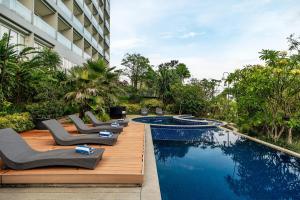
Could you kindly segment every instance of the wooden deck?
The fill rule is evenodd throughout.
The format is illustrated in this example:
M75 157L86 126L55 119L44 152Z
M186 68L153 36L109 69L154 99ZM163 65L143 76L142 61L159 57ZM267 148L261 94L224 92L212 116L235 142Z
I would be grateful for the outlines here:
M119 136L118 141L114 146L99 146L102 148L106 148L102 159L95 170L91 170L79 168L57 167L51 167L28 170L0 170L0 183L3 184L88 184L142 184L144 175L144 153L145 125L136 123L130 123ZM32 148L41 151L45 151L54 149L71 148L76 148L74 147L66 147L56 146L53 139L48 131L33 130L21 134L22 136ZM73 125L65 125L65 128L70 132L77 134L76 129ZM91 145L94 147L100 147L97 145Z

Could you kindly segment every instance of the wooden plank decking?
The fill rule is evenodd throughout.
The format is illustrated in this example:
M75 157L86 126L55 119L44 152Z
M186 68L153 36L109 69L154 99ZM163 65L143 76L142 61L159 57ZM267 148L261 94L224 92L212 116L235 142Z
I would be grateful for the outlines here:
M134 123L130 123L119 136L118 141L115 146L100 146L101 148L105 148L103 158L95 170L90 170L78 168L58 167L43 168L28 170L0 170L0 183L5 184L87 184L85 183L94 184L142 184L144 175L144 142L145 126L142 124ZM47 131L34 130L21 134L31 147L40 151L45 151L53 149L70 148L76 148L74 147L66 147L56 146L49 132ZM72 125L65 125L65 128L70 132L76 134L76 128ZM99 145L91 145L95 147L99 147Z

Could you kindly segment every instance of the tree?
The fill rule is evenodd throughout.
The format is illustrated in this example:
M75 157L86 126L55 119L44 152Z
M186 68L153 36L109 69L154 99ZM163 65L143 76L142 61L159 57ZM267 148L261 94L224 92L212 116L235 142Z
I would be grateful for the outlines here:
M172 86L171 91L173 95L174 102L175 108L179 115L184 114L192 114L196 116L202 116L206 114L205 112L206 110L207 102L205 99L205 94L202 87L198 85L194 85L190 84L186 85L182 85L181 83L177 83Z
M171 86L177 82L178 81L177 77L172 69L170 69L169 63L167 63L159 65L157 73L157 77L158 93L160 98L163 102L165 104L171 103L172 101L172 97Z
M299 126L300 118L300 97L300 57L296 54L289 55L285 52L270 50L262 50L260 53L260 58L267 64L263 65L250 65L241 70L237 70L228 77L227 81L233 84L231 89L236 100L239 117L239 125L245 130L255 130L259 132L266 132L268 137L272 137L276 142L282 135L287 134L287 139L288 143L292 143L293 131L294 129Z
M130 80L132 85L136 92L138 90L138 86L142 87L141 86L143 81L143 79L149 68L151 68L150 64L149 59L145 57L140 54L126 54L122 61L121 65L125 66L124 74L129 77Z
M115 72L115 68L111 68L107 66L103 60L93 61L90 60L81 67L73 68L70 72L70 76L67 82L70 86L72 91L68 92L65 96L66 101L71 104L74 104L78 106L80 111L78 115L82 118L84 116L84 112L90 109L96 110L104 112L103 108L112 101L116 99L116 97L119 92L118 82L118 78L119 74Z
M176 67L175 69L176 73L178 76L181 82L183 83L184 80L191 77L191 76L190 72L185 64L181 63L179 63Z
M15 102L20 103L21 97L21 93L26 94L28 84L27 80L30 79L30 73L34 70L34 66L32 66L32 60L29 59L28 55L34 53L34 48L29 47L25 47L20 50L21 45L13 44L10 43L10 35L5 33L0 41L0 89L0 90L4 98Z

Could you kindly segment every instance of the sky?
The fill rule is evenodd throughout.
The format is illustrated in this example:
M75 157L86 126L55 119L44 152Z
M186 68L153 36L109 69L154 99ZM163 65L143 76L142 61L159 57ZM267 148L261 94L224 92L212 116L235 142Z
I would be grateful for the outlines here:
M300 0L111 0L111 65L121 68L121 61L126 53L139 53L150 59L151 64L156 66L161 63L176 60L186 64L191 72L193 78L212 78L221 79L224 72L231 72L248 64L257 64L262 62L259 59L259 51L266 49L287 50L288 47L286 38L293 33L300 36Z

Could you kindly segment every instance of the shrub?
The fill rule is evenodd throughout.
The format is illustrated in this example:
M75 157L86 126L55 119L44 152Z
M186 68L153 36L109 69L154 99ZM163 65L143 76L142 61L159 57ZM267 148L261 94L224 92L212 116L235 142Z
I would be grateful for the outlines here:
M65 106L63 102L59 101L44 101L46 102L34 103L26 106L26 110L30 113L33 119L46 119L57 118L63 116L64 112L64 108Z
M132 104L128 103L124 103L120 106L125 106L128 114L139 114L141 109L141 108L140 104Z
M110 116L106 113L101 113L103 114L98 114L97 116L101 121L105 122L110 120Z
M167 113L174 114L178 114L176 112L176 108L174 104L168 104L165 109Z
M15 131L20 132L32 129L34 128L34 123L33 125L32 119L29 113L14 113L16 114L7 115L0 117L0 128L13 128Z
M150 111L155 111L155 108L159 107L163 107L163 103L160 101L156 99L150 99L148 100L143 100L145 101L141 102L141 106L143 107L147 107Z

